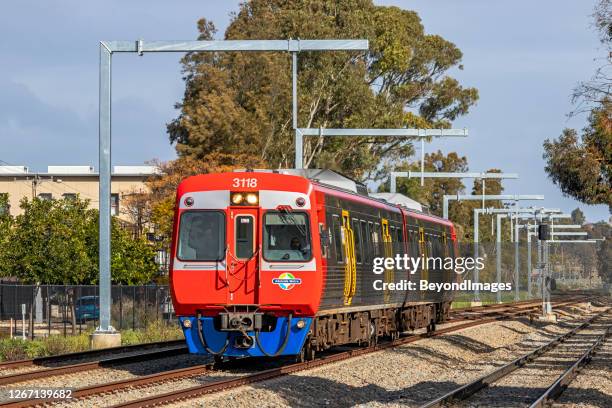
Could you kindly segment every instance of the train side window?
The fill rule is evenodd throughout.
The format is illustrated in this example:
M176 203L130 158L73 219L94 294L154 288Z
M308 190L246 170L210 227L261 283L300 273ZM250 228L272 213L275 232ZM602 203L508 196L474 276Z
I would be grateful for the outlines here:
M378 223L374 223L374 227L371 232L372 236L372 241L374 258L380 255L380 243L379 245L380 239L380 232L379 234L380 228L380 224Z
M367 235L368 255L369 259L373 259L375 257L374 253L373 244L373 238L372 233L374 229L374 227L373 222L369 221L367 227Z
M417 231L413 229L409 229L408 232L408 242L410 250L412 256L417 256L418 254L418 241L417 239L418 233Z
M330 252L329 247L330 241L330 237L328 231L325 227L323 223L319 223L319 227L320 241L322 257L327 258L329 258Z
M361 239L363 251L363 257L364 263L368 263L371 261L370 256L371 254L369 250L368 240L367 225L366 221L361 220L360 223L360 227Z
M342 226L340 222L339 216L333 214L333 227L334 241L335 247L336 259L338 263L343 263L343 256L344 252L342 234Z
M352 222L352 226L354 234L355 248L355 253L356 263L362 263L363 259L362 254L362 246L361 231L359 227L359 220L353 219Z
M396 227L396 244L398 249L397 252L401 254L405 253L404 252L403 235L402 227Z

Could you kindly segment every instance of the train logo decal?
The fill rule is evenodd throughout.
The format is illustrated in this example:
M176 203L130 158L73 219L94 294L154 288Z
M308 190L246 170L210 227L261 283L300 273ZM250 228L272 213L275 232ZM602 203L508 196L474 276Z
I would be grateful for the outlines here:
M300 285L302 281L300 278L295 278L295 276L288 272L283 273L277 278L272 279L272 283L278 285L281 289L286 290L290 290L296 285Z

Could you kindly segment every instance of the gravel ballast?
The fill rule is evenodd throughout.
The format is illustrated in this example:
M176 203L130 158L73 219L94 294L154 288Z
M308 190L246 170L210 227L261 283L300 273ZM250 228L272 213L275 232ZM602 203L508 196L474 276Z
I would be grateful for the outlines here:
M477 378L547 342L577 325L563 320L556 324L525 320L501 321L466 329L456 332L356 358L218 394L173 404L172 407L204 406L209 407L267 407L348 406L418 406ZM580 316L587 308L566 309L565 320Z

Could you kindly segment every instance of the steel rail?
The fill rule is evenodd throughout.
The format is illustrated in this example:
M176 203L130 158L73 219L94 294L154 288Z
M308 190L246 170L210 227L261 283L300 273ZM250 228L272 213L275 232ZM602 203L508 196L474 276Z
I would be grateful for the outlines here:
M421 406L420 408L427 408L442 407L453 402L464 400L468 398L502 378L505 377L550 350L555 348L568 339L572 337L578 332L590 326L593 321L601 317L610 311L609 308L588 319L580 325L566 333L557 337L551 341L497 369L469 383L459 387L445 394L440 397Z
M98 394L110 393L131 388L135 388L152 385L166 381L175 380L191 377L203 374L210 370L210 365L199 365L190 367L178 369L142 376L132 379L122 380L80 388L73 391L69 401L72 402L76 399L80 399ZM0 403L0 407L7 408L21 408L35 406L44 403L66 401L65 399L57 398L46 399L44 400L32 398L33 399L25 399Z
M447 320L446 322L450 322L473 319L487 315L493 315L504 312L509 307L513 309L532 308L537 305L537 307L541 305L541 299L536 299L534 300L526 300L504 304L499 304L495 303L487 305L454 309L451 312L454 316ZM585 300L580 296L576 295L569 298L563 299L564 301ZM555 299L555 301L561 301L561 299Z
M503 314L498 316L475 320L445 328L436 330L435 332L413 335L365 348L346 351L315 359L315 360L292 364L276 368L268 369L252 374L229 380L221 380L188 388L155 395L115 405L112 408L128 408L145 407L168 403L195 398L208 394L214 393L287 375L321 366L380 351L415 342L422 339L441 336L448 333L525 314L529 313L533 309L539 307L539 303L533 307ZM557 306L575 303L583 300L560 302Z
M184 354L188 352L187 347L183 344L177 346L125 356L103 359L94 361L44 369L0 376L0 385L12 384L37 379L66 374L70 374L113 365L117 365L143 361L144 360L154 359Z
M137 344L92 350L69 353L66 353L52 356L40 357L29 359L0 362L0 370L47 364L60 363L67 360L72 360L81 359L89 357L93 357L106 354L125 353L137 350L155 348L170 347L184 344L184 339L176 340Z
M580 368L590 362L597 349L604 343L611 330L612 326L609 326L603 334L597 338L593 345L589 347L576 362L563 373L529 408L538 408L547 406L550 404L560 396L577 375Z
M84 398L95 395L121 391L130 388L139 388L153 385L169 381L192 377L203 374L211 370L211 365L199 365L190 367L172 370L138 377L133 379L121 380L113 382L93 385L77 389L73 391L72 396L73 400ZM380 350L397 345L406 344L424 338L442 334L485 323L490 321L494 321L509 317L509 315L501 315L496 318L491 318L486 321L476 321L439 330L432 334L426 334L406 337L396 341L399 344L391 345L380 345L373 351ZM0 407L20 408L34 406L43 403L48 403L60 401L62 399L25 399L0 403ZM522 301L517 305L516 303L503 305L496 304L480 306L479 308L485 309L489 306L494 306L497 308L504 308L511 311L531 301ZM582 301L582 298L567 300L563 303L559 303L558 306L577 301ZM361 351L366 349L353 351L354 355L362 354ZM529 311L517 311L513 314L524 314ZM534 308L539 307L539 303L529 307ZM326 360L326 363L333 362ZM309 362L312 367L313 362ZM486 314L491 313L487 311Z

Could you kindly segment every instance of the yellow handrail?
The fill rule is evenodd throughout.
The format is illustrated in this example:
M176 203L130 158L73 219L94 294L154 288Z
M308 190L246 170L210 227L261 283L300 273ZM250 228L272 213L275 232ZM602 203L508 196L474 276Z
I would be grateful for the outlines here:
M342 236L344 245L346 261L345 270L344 297L344 305L350 305L356 292L356 269L355 248L354 233L351 227L350 219L350 215L348 211L342 209Z

